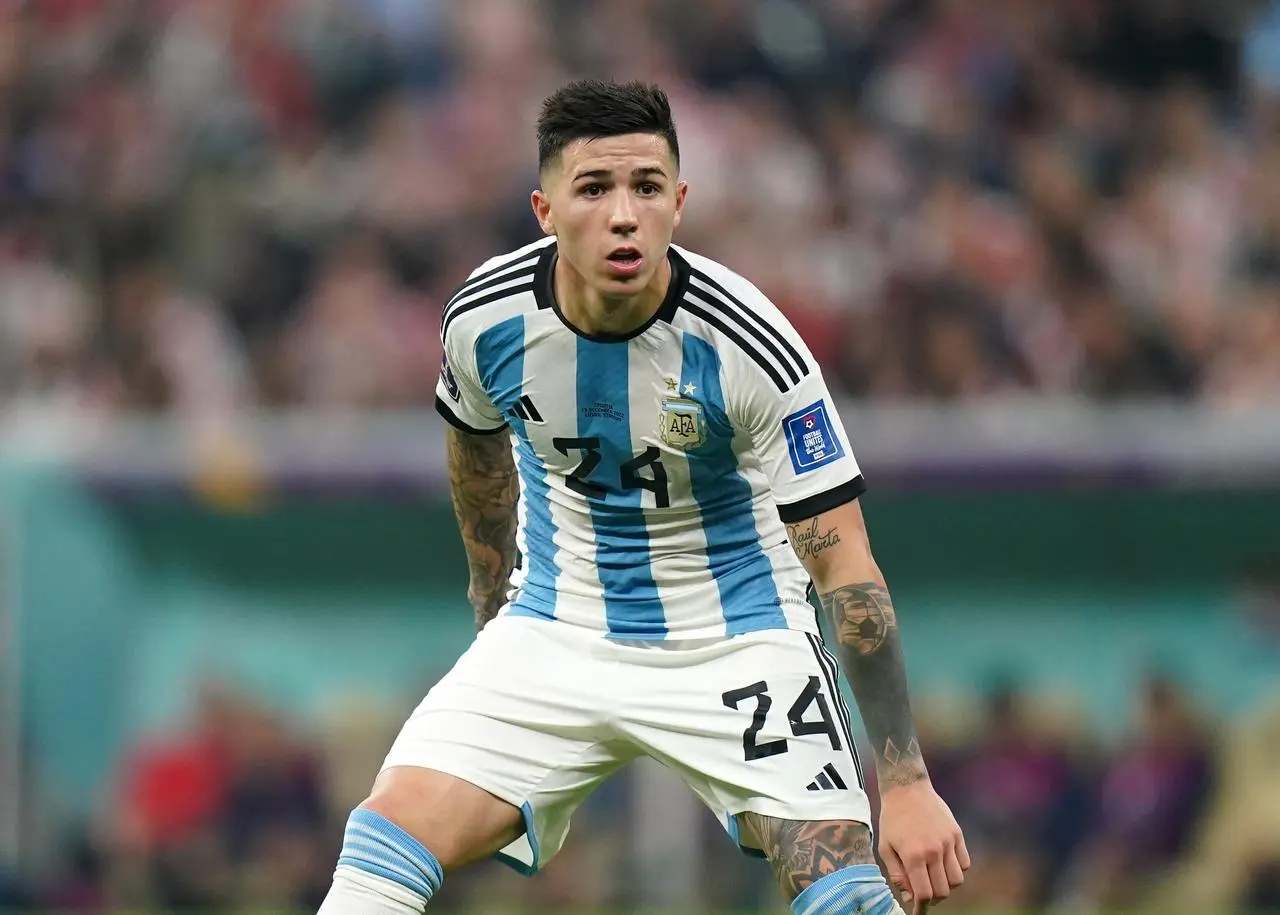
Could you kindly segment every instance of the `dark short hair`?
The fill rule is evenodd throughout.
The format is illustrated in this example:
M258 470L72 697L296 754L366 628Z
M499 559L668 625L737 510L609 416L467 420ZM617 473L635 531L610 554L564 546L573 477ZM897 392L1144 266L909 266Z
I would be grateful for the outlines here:
M579 139L592 139L636 133L657 134L666 139L675 163L680 164L676 130L666 92L656 85L635 81L622 84L598 79L583 79L566 84L544 101L537 124L539 170L543 169L559 156L566 146Z

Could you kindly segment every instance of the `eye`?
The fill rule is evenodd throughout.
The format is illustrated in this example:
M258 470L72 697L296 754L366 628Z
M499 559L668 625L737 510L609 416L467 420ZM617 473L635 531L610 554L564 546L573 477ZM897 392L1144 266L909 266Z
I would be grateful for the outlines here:
M597 183L593 183L581 187L579 192L581 196L590 197L597 197L601 196L605 193L605 189L603 185Z
M661 189L658 185L651 182L645 182L637 186L637 191L644 196L653 196L661 193Z

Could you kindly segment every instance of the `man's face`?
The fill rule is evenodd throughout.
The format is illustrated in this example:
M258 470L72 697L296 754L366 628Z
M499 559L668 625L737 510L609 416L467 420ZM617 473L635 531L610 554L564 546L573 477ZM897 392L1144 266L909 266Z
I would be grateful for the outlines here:
M646 288L663 263L683 207L686 185L679 181L666 139L656 134L629 134L612 137L574 141L563 150L558 163L551 163L543 172L543 188L532 194L533 209L544 231L557 237L559 252L589 285L606 297L629 297Z

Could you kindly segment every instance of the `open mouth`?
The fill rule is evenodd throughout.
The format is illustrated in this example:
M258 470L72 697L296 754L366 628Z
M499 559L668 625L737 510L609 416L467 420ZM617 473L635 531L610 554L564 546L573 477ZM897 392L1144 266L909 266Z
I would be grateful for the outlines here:
M613 264L623 267L634 267L641 261L641 255L638 249L631 248L617 249L608 256L608 260Z
M609 271L616 280L629 280L639 277L643 264L643 257L639 249L629 246L616 249L608 255Z

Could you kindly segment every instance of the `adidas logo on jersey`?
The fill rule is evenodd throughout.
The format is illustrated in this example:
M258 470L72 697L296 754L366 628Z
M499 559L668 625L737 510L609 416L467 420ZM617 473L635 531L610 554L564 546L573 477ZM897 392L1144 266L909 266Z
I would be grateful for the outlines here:
M832 764L828 762L807 787L808 791L833 790L847 790L847 785Z
M540 423L544 422L543 418L528 395L523 395L513 408L507 411L510 415L527 422Z

